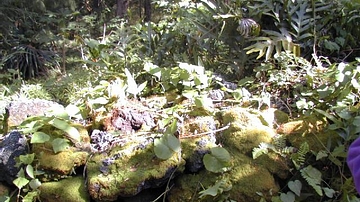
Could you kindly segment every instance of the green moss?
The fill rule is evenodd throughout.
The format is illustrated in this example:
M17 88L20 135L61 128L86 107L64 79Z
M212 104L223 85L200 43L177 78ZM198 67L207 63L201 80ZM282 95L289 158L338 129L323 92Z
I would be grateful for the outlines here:
M240 153L245 154L251 154L253 148L257 147L260 143L264 142L269 143L271 142L272 138L275 134L274 131L267 127L249 128L244 129L237 131L231 128L234 126L231 126L228 131L224 132L223 137L223 144L228 148L231 150L234 149L238 150Z
M36 149L34 148L33 150L36 154L38 161L40 165L39 168L61 175L68 175L72 172L74 168L85 164L89 154L87 152L81 151L75 151L75 149L69 149L65 151L59 152L56 154L51 150L46 148L36 147Z
M229 199L237 201L259 201L260 198L257 192L262 192L267 198L271 198L265 194L272 190L275 194L279 189L279 188L270 172L265 168L260 165L255 163L252 159L244 155L238 153L232 154L234 167L229 172L222 174L216 174L206 171L202 171L197 174L189 174L181 175L176 181L175 185L169 194L169 202L176 202L199 201L199 192L212 186L219 180L225 180L227 184L232 185L231 190L224 192L213 197L208 196L200 200L203 201L217 201L221 199Z
M65 201L70 202L86 202L90 201L90 197L86 189L84 179L81 177L71 177L66 179L65 179L55 182L49 182L43 183L40 187L40 198L42 201L53 202Z
M283 157L278 154L271 152L265 155L262 155L255 159L254 162L265 167L269 172L277 176L281 179L285 179L288 177L290 168L289 169L290 162L288 162L286 158Z
M327 129L327 122L323 120L313 116L309 117L304 117L281 125L277 131L280 135L281 134L285 135L287 139L291 144L293 146L300 149L300 145L306 140L309 145L309 147L312 151L317 152L324 149L327 145L329 140L332 142L337 142L335 141L340 140L340 136L334 131Z
M145 181L150 184L159 179L166 183L172 172L176 167L178 172L183 170L185 163L183 159L179 159L177 152L170 158L166 160L162 160L157 158L153 151L153 144L149 144L145 149L137 149L133 146L116 147L111 150L109 154L95 154L87 164L88 184L90 195L96 200L114 200L119 196L131 196L137 194L141 189ZM104 166L103 161L110 158L116 159L108 166ZM134 145L138 144L133 142L127 145Z

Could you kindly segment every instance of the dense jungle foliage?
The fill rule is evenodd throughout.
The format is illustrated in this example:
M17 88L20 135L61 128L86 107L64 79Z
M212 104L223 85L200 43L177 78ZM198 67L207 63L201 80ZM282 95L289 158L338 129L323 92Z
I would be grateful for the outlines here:
M312 148L300 148L304 158L299 164L299 171L313 189L311 193L303 193L297 178L288 180L281 193L274 193L274 201L301 201L310 194L319 195L319 201L360 201L346 163L347 148L360 134L360 106L359 102L360 76L360 0L181 0L61 0L57 1L43 0L1 0L0 5L0 72L0 90L1 110L10 101L22 98L40 98L59 102L65 106L72 104L80 110L82 117L93 117L106 113L107 107L116 101L127 98L140 100L153 95L173 95L196 99L196 106L211 107L204 95L212 89L220 88L228 92L228 99L239 105L258 109L277 108L287 113L291 119L313 115L324 118L329 124L328 130L336 131L341 138L340 142L329 142L319 153L312 153ZM235 88L224 85L225 80L234 84ZM5 134L8 128L3 124L0 131ZM1 121L6 119L5 110L0 117ZM181 115L187 111L182 109L175 112ZM284 150L280 154L286 156L288 151ZM260 147L263 153L269 148Z

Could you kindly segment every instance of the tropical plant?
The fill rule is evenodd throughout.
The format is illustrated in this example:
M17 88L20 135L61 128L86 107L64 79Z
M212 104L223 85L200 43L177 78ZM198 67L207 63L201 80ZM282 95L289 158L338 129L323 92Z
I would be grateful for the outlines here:
M58 67L56 60L56 56L54 52L48 51L36 49L36 48L29 45L20 45L15 48L13 53L5 57L5 62L4 67L5 71L11 69L17 71L17 77L28 79L33 78L37 76L43 76L47 74L49 67L54 68Z

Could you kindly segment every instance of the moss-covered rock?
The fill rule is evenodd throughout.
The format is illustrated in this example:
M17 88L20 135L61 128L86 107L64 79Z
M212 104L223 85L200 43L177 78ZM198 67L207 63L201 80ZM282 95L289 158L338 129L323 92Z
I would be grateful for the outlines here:
M162 160L156 157L152 141L145 145L139 142L130 142L123 147L118 146L111 149L108 154L104 153L96 154L90 159L87 165L88 187L90 195L94 200L101 201L115 201L119 196L123 197L134 196L144 189L160 187L166 183L172 178L176 176L174 173L182 171L184 168L185 163L178 153L174 153L172 157L166 160Z
M324 150L330 139L333 143L341 137L334 131L327 129L327 122L314 116L309 117L305 117L283 124L277 129L277 133L285 135L287 140L291 143L291 145L299 149L301 145L305 140L309 145L309 147L312 151L317 152L321 150Z
M245 109L239 108L235 108L227 111L223 114L222 119L225 124L230 124L230 128L223 132L221 139L221 141L225 146L231 150L236 149L241 153L250 155L254 147L257 147L261 142L270 143L272 139L276 134L274 130L270 127L263 125L262 121L260 120L258 115L251 113Z
M42 184L39 189L40 189L40 197L41 201L52 202L66 201L67 202L89 202L90 200L90 196L85 186L85 182L84 178L80 177L68 177L70 178L63 179L59 181L49 182L42 183Z
M220 201L225 199L229 199L237 201L259 201L260 197L257 192L263 193L266 198L271 198L268 194L271 190L274 194L279 190L278 186L270 172L265 168L258 164L254 163L252 159L246 156L237 153L231 155L234 157L233 162L233 168L226 173L220 174L211 173L207 171L202 171L197 174L191 174L181 175L176 181L174 188L170 191L168 199L171 202L176 202L199 201L200 194L199 192L214 186L218 181L223 181L224 185L217 192L217 196L204 196L200 201Z
M44 170L52 174L65 175L69 175L75 168L85 164L87 159L89 155L88 152L80 151L76 151L76 149L69 149L55 154L52 150L42 149L44 150L37 149L36 151L39 164L39 168Z

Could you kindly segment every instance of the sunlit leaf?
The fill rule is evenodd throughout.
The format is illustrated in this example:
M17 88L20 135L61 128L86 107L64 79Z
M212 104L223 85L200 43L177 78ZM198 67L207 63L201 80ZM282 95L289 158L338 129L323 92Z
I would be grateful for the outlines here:
M80 134L78 130L74 127L69 124L68 122L61 120L57 118L54 118L53 120L49 122L50 124L59 129L67 133L68 137L72 139L73 141L80 142Z
M20 162L26 165L30 164L34 161L35 155L33 152L32 154L20 155L19 158Z
M159 158L164 160L168 159L173 155L173 151L160 139L155 139L154 142L154 149L155 155Z
M40 183L39 179L33 179L29 182L29 186L34 190L41 186L41 181Z
M225 170L223 169L229 166L230 156L230 155L227 150L221 147L213 147L215 148L211 148L211 153L209 154L205 154L203 158L203 162L205 166L205 168L209 171L217 173Z
M13 184L18 188L20 189L25 186L29 183L29 180L24 177L20 177L16 178L14 181L13 179Z
M66 139L61 138L57 138L52 141L52 145L54 153L57 153L68 149L70 145L68 143Z
M46 142L50 140L50 136L43 132L39 132L41 131L37 132L36 132L32 135L30 143L42 143Z
M26 166L26 173L30 178L34 178L34 170L33 166L29 164L29 165Z

